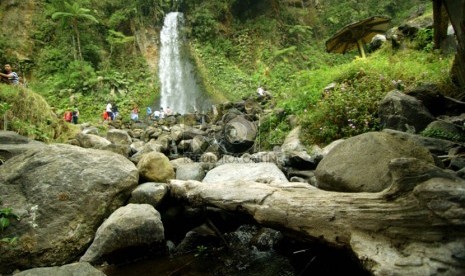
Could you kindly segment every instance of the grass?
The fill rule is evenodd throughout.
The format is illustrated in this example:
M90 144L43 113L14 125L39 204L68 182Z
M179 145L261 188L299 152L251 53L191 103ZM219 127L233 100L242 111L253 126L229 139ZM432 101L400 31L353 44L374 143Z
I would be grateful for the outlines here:
M383 49L370 55L365 59L357 58L350 62L332 67L324 67L314 70L303 70L294 74L288 88L277 95L279 104L287 113L297 115L303 126L302 136L305 144L310 145L314 143L324 145L337 139L349 137L369 131L378 129L378 121L377 114L378 102L390 91L397 88L407 90L423 84L438 84L446 94L453 90L449 73L454 57L444 56L435 52L428 52L413 50L394 51L387 45ZM274 140L282 141L286 133L285 120L277 121L273 117L273 122L266 125L274 125L273 132ZM335 84L335 89L327 93L323 90L331 83Z
M67 124L56 115L54 111L49 105L43 97L26 88L18 86L0 85L0 102L7 103L9 107L6 111L6 116L1 116L0 120L1 126L5 126L5 117L6 119L7 130L15 131L22 135L29 137L36 140L45 142L60 141L66 141L76 130L74 126Z

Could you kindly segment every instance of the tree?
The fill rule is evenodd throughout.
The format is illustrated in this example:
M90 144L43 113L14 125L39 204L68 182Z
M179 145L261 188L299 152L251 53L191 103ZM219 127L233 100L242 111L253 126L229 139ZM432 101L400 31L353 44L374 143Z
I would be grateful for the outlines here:
M68 2L64 2L66 11L62 11L56 12L52 14L52 19L62 19L66 22L69 22L73 28L74 34L76 37L77 50L79 60L83 60L81 46L80 35L78 26L80 21L84 20L91 21L95 23L99 23L97 19L89 13L91 9L82 8L78 2L71 4ZM74 49L76 50L75 46Z

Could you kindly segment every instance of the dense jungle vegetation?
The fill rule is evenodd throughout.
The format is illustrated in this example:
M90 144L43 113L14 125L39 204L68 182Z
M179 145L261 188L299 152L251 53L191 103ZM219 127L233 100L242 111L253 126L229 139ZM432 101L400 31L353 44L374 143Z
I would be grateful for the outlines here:
M304 127L305 142L323 144L342 137L347 137L378 128L376 113L378 101L393 88L393 82L402 84L401 89L407 89L425 83L437 83L449 91L451 87L449 73L453 57L432 49L432 29L423 29L400 50L392 49L390 42L364 59L357 58L358 52L354 51L344 55L325 52L325 41L346 24L374 15L384 15L392 18L392 28L415 17L432 18L431 0L352 0L348 1L324 0L192 0L188 1L146 0L123 1L119 0L78 0L74 1L52 0L12 0L0 2L0 17L2 24L0 39L0 63L12 63L16 70L27 83L27 89L0 86L0 114L7 114L12 128L35 138L46 141L63 139L73 131L72 126L64 125L59 119L66 108L77 106L81 114L81 120L97 124L106 101L111 100L117 103L122 114L127 114L134 103L140 106L155 105L160 91L156 65L159 34L165 14L171 11L183 11L186 19L184 31L189 43L192 57L202 81L202 87L217 101L229 100L234 101L254 94L258 86L265 86L273 95L276 106L283 112L276 112L264 119L261 125L263 147L281 144L286 133L290 130L286 115L294 114ZM322 97L323 89L332 82L340 83L330 95ZM39 94L26 105L18 105L32 92ZM58 117L44 115L47 104ZM32 120L36 117L40 117L39 124Z

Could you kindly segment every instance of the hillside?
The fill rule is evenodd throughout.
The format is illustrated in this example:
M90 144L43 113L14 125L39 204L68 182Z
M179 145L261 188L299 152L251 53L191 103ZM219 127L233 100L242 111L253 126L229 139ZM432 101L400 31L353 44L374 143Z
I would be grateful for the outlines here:
M82 120L97 123L106 100L111 100L118 104L122 114L127 114L134 104L141 106L153 105L158 101L160 90L157 74L159 35L165 13L175 10L184 11L186 19L185 34L190 44L190 52L201 80L201 86L215 99L237 100L254 94L258 86L265 86L274 96L278 106L287 115L295 115L306 127L305 134L309 142L322 143L376 129L376 102L391 89L390 82L402 80L405 89L426 82L435 82L447 87L450 81L447 76L452 58L432 51L431 42L432 34L425 29L420 36L408 42L406 51L394 51L388 45L365 60L355 60L356 51L343 55L325 52L324 42L341 27L355 20L378 14L391 16L393 27L420 15L432 19L431 1L421 0L407 2L394 0L374 1L284 1L269 0L251 1L186 1L182 2L160 1L156 2L140 0L131 2L82 0L73 2L28 0L24 1L1 1L0 6L2 29L0 39L1 63L13 63L22 77L28 81L28 87L43 96L60 116L68 107L79 106ZM262 125L268 141L262 141L270 146L281 142L289 127L285 116L270 116ZM325 87L333 82L349 84L348 93L334 94L332 101L321 101L321 94ZM325 119L342 116L337 109L355 103L356 114L345 114L338 122ZM347 119L360 122L369 121L366 128L348 129ZM76 19L76 29L71 28L72 19ZM324 127L328 132L314 132ZM360 94L367 95L358 101Z

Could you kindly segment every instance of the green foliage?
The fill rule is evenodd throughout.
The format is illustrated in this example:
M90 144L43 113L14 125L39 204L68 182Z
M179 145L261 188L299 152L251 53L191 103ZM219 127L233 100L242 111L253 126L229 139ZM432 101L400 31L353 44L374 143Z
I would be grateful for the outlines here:
M431 9L431 1L427 0L414 0L410 1L396 0L388 0L384 1L372 0L366 0L362 1L358 0L343 1L335 0L329 0L322 3L321 11L324 11L320 15L322 19L322 26L330 36L339 29L348 24L375 15L383 15L391 17L393 25L399 24L412 15L427 7Z
M67 27L65 26L71 25L75 36L72 40L73 40L73 47L74 45L74 39L76 42L75 51L77 52L77 56L81 61L83 58L81 47L81 43L79 25L83 22L88 22L99 23L97 19L89 13L92 10L82 7L78 0L72 3L65 1L64 4L64 11L58 11L52 14L52 20L62 19L62 26Z
M218 32L218 28L216 19L212 13L208 10L203 11L195 13L192 17L192 35L196 37L199 41L208 41L212 39L216 36Z
M64 49L48 46L40 52L37 59L37 63L41 65L36 67L36 73L38 78L45 79L52 78L56 74L60 73L67 68L68 64L73 61L73 59L69 52Z
M10 220L12 219L16 219L19 220L19 217L13 213L13 212L12 208L3 208L1 209L0 210L0 232L7 228L10 224Z
M25 88L16 86L6 85L0 85L0 101L5 102L10 108L6 114L6 118L8 122L8 128L21 134L40 141L49 142L57 139L65 133L69 129L57 117L43 97ZM0 123L4 124L4 118L3 115L0 119Z
M274 146L280 146L284 141L288 132L291 130L288 123L286 122L285 117L286 112L283 111L281 114L271 114L268 116L259 119L259 131L256 140L256 145L258 145L260 151L265 150L272 150Z
M13 213L13 209L11 208L1 208L0 211L0 233L4 231L6 228L10 226L12 220L18 220L20 219L17 215ZM9 244L13 244L17 241L17 237L9 238L4 237L0 239L0 242L9 243Z
M416 45L416 49L422 50L427 52L431 52L434 48L433 37L433 29L427 28L423 28L418 31L414 40L414 41Z
M424 130L421 133L422 136L435 138L458 142L465 142L465 135L463 135L456 133L448 132L440 129L428 127Z
M377 108L377 102L382 99L384 92L380 87L373 87L364 83L364 79L359 80L355 79L350 84L326 93L323 100L314 105L311 110L307 110L308 115L303 115L304 120L303 124L306 132L306 140L315 143L328 143L337 139L347 137L353 136L370 131L378 130L378 119L376 118Z
M203 256L207 254L208 247L201 245L200 245L196 247L196 253L193 255L196 257Z
M401 81L407 90L418 85L429 83L439 83L446 84L450 83L448 72L452 61L433 53L427 55L410 50L395 55L387 49L376 53L365 59L356 60L350 63L329 69L323 69L311 71L298 77L310 78L315 81L312 85L304 86L304 91L297 88L290 98L297 98L283 103L292 106L296 110L304 110L299 114L302 118L304 127L304 135L308 143L320 143L324 144L340 138L348 137L378 129L377 107L380 100L384 97L386 93L395 88L393 83ZM330 82L335 82L336 88L328 93L323 90Z
M254 94L258 86L265 86L286 115L295 114L304 124L303 134L309 142L325 143L341 137L346 137L377 128L376 107L377 101L393 87L390 83L401 81L406 90L415 85L433 82L447 85L451 59L430 52L432 30L421 30L414 42L416 48L423 51L392 51L387 46L371 55L365 60L354 60L354 52L343 55L325 53L324 41L338 29L346 24L373 15L386 15L393 18L393 26L411 15L420 11L422 6L430 9L431 1L423 0L403 1L399 0L327 1L226 0L210 1L194 0L190 1L148 0L125 1L121 0L83 0L73 1L52 0L40 2L46 10L35 18L37 29L30 30L36 44L32 51L33 63L30 87L46 98L60 118L65 108L78 107L81 114L81 121L100 122L102 110L109 99L119 106L122 117L126 119L133 104L141 106L153 105L160 91L156 70L150 70L139 48L147 47L143 37L136 36L149 26L158 32L166 12L179 9L184 12L192 57L202 80L202 85L215 101L238 100ZM273 115L262 120L260 144L268 147L281 143L289 129L285 116ZM41 134L27 117L13 116L14 128L46 140L57 135L46 131ZM0 53L11 54L15 44L4 35L0 39ZM323 94L325 86L334 82L337 87L329 94ZM78 58L78 35L82 43L82 59ZM68 24L58 26L59 19ZM68 51L70 44L75 51ZM11 101L13 112L16 104ZM155 59L156 50L150 58Z
M11 110L11 104L10 104L6 102L2 102L1 104L0 102L0 117L6 115L7 112L10 108Z

